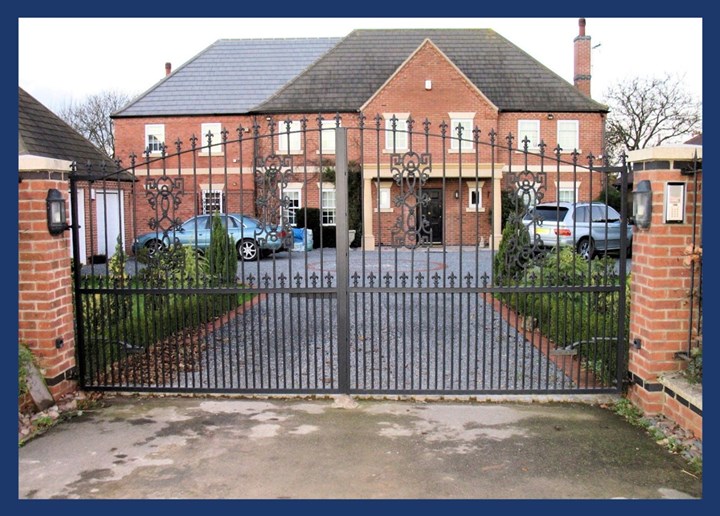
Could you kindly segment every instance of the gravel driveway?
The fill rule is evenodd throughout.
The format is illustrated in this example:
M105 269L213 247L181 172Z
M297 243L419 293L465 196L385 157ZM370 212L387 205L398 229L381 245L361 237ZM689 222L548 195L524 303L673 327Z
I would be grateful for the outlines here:
M362 392L522 392L569 388L573 385L571 379L556 368L532 343L528 342L475 292L447 293L441 291L403 292L404 287L469 286L482 285L482 273L490 273L491 253L487 250L434 250L419 252L384 250L364 253L353 248L350 252L349 337L349 369L351 389ZM334 296L293 292L272 293L272 289L336 286L335 249L325 249L302 253L280 253L273 258L239 265L239 276L256 286L269 287L269 293L253 307L239 314L213 333L208 334L203 373L187 379L197 387L218 390L304 391L333 390L338 388L337 300ZM372 291L378 287L390 287L393 291Z

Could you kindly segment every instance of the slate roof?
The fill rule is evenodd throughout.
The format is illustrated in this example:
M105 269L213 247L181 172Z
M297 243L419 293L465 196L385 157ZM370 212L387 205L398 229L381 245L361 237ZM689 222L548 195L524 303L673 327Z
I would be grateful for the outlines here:
M685 142L683 143L690 145L702 145L702 133L699 134L694 136Z
M253 112L356 112L384 83L409 56L428 38L502 111L528 112L547 111L588 112L608 112L607 107L583 95L579 90L518 47L491 29L374 29L370 30L355 30L315 63L265 102L254 108Z
M100 175L100 168L104 163L106 172L117 170L117 164L63 120L24 90L19 87L18 102L18 131L19 155L30 155L77 162L80 169L85 169L88 163L92 164L91 170L95 169L94 177Z
M119 117L224 114L243 114L265 100L339 42L341 38L288 38L284 39L221 39L211 45L113 115Z

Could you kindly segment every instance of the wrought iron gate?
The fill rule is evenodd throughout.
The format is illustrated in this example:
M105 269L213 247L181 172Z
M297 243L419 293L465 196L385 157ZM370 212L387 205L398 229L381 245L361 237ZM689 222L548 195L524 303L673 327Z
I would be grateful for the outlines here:
M596 167L592 155L582 167L578 153L547 152L543 143L533 152L513 138L448 127L443 123L433 132L427 120L417 132L411 119L400 130L396 119L386 128L380 116L367 125L363 116L344 121L337 114L331 129L323 118L238 127L235 136L207 134L202 147L191 137L188 149L179 140L172 155L162 145L141 160L132 155L130 166L89 181L79 166L70 180L74 206L80 190L90 197L112 191L121 194L119 242L98 242L99 232L91 209L84 222L89 264L79 262L79 225L73 227L77 338L80 379L83 388L101 390L284 393L437 394L618 392L624 375L626 342L626 255L631 235L626 231L626 170ZM603 217L589 219L590 255L616 250L610 258L586 259L576 252L582 242L563 245L569 232L578 236L580 221L563 228L533 207L568 197L572 206L591 200L603 209ZM607 206L614 193L607 174L620 171L622 182L619 222L614 220ZM114 250L101 257L97 249ZM214 222L225 228L213 233Z

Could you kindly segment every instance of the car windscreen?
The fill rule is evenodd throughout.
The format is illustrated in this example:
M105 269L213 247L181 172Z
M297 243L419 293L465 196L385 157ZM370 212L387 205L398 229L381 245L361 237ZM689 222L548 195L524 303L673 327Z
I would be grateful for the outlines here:
M543 221L562 221L567 213L568 209L566 207L550 206L546 207L540 206L534 209L531 214L533 218Z

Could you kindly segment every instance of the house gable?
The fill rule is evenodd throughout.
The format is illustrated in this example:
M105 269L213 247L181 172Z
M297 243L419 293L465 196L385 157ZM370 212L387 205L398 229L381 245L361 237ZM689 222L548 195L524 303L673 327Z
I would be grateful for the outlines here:
M473 114L474 124L486 127L496 127L498 109L448 58L431 40L426 39L390 77L376 93L360 108L368 117L380 113L409 113L418 125L427 118L431 123L431 131L439 133L439 127L442 122L450 124L452 113L461 113Z

